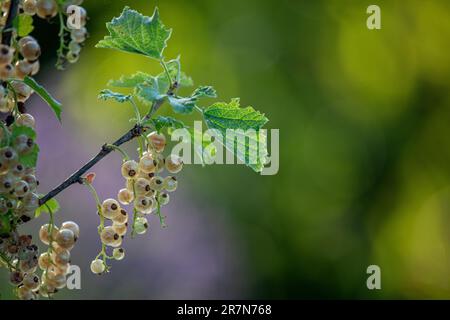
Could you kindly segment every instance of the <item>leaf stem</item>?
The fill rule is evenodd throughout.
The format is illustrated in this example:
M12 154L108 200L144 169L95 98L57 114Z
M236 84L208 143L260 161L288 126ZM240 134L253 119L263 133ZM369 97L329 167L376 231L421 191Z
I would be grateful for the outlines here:
M173 84L171 76L166 63L163 58L160 61L161 64L164 69L166 75L169 83L169 86L173 86L171 85Z
M123 156L124 161L126 161L130 160L130 158L128 154L120 147L113 144L106 144L106 147L109 148L110 148L115 151L119 151Z

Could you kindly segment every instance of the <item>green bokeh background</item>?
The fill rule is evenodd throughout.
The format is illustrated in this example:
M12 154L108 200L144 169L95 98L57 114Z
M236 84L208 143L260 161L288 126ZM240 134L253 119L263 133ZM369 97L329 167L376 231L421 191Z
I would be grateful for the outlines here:
M196 84L210 84L216 88L222 102L239 96L243 105L251 105L266 114L270 120L268 127L280 129L280 170L276 176L260 176L242 166L188 167L184 176L191 200L225 212L247 253L242 259L250 271L245 279L248 290L243 297L259 298L450 298L450 4L447 0L333 1L242 0L212 1L105 1L84 1L90 14L89 29L91 34L79 62L62 74L47 70L52 77L62 77L60 95L73 127L83 128L74 134L87 141L117 136L128 128L131 109L96 100L96 96L109 79L137 71L160 72L158 63L139 56L94 48L95 43L105 35L105 23L120 13L123 6L127 5L149 15L157 4L164 23L174 29L164 56L173 58L180 54L184 71L192 76ZM369 291L366 287L366 267L372 264L380 265L382 273L382 291ZM382 29L374 31L366 29L366 7L371 4L379 4L382 15ZM48 45L56 47L56 39L48 38Z

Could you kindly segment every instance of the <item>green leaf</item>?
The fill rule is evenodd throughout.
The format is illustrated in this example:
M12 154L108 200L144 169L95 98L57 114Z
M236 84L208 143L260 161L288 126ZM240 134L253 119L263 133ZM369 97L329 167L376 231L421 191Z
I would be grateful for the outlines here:
M166 128L179 129L184 128L186 127L183 122L172 117L164 116L158 116L149 120L148 119L148 124L153 125L158 132ZM144 125L146 124L145 122Z
M138 85L136 89L136 93L139 99L143 102L147 104L151 104L153 102L157 100L160 100L167 96L165 93L161 92L157 78L153 77L152 77L150 81L146 83Z
M193 81L191 77L187 76L184 72L180 70L181 68L180 57L178 57L167 62L166 63L167 67L170 75L173 80L178 80L178 87L188 87L193 86ZM165 71L157 76L160 87L167 91L170 85L168 81Z
M167 44L166 43L171 34L171 30L163 25L159 18L159 13L156 7L152 17L144 16L138 12L127 7L125 7L120 17L114 19L106 25L110 35L107 36L96 45L97 48L108 48L142 55L161 60L163 51Z
M138 72L130 76L122 76L120 79L116 80L110 80L108 83L109 86L117 87L122 88L134 88L146 82L150 82L151 81L153 77L150 75L143 72Z
M19 161L23 166L28 167L36 167L37 162L39 153L40 150L38 145L36 144L34 144L33 148L28 153L19 156Z
M51 107L55 114L58 120L61 121L61 119L62 105L47 92L45 88L44 88L40 85L32 78L28 76L27 75L23 81L23 82L33 89L43 100L47 102L47 104Z
M168 96L169 102L173 109L177 113L184 114L188 114L192 112L192 111L196 106L197 101L201 98L206 97L216 97L216 91L210 86L201 86L194 91L190 97Z
M225 140L228 129L234 129L237 137L235 146L234 142L225 144L225 147L247 165L257 172L259 172L263 169L266 159L267 153L266 140L266 136L258 131L269 121L264 115L250 107L240 108L239 103L239 99L234 99L229 103L218 102L205 109L203 113L205 121L209 128L219 130ZM255 136L245 135L246 131L252 129L256 131ZM256 155L256 161L251 161L250 156L251 152ZM264 150L259 150L260 143Z
M205 97L216 98L217 96L216 92L214 88L210 86L201 86L195 90L192 95L194 97L198 98Z
M31 33L34 29L33 23L33 19L31 16L24 14L20 14L14 19L13 24L14 28L16 28L18 36L20 37L24 37Z
M60 210L60 206L58 202L55 198L53 198L49 200L44 204L37 209L36 208L35 215L36 219L38 217L43 213L50 213L50 210L53 214Z
M98 97L100 99L106 100L111 99L113 99L120 103L126 102L131 100L132 98L132 96L130 95L126 95L119 93L114 92L108 89L105 89L101 91Z

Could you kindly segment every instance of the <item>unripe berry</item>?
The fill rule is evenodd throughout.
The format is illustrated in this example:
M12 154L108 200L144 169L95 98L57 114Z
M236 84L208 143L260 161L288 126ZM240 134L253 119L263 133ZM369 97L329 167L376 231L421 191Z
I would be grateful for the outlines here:
M112 226L106 226L101 232L100 236L102 243L104 243L106 245L111 245L115 243L120 237L116 232Z
M118 191L118 198L119 202L125 205L127 205L131 203L134 199L134 197L133 192L125 188ZM132 180L129 181L133 182Z
M50 239L49 230L52 230L52 239L54 242L58 233L58 228L55 226L53 226L53 227L48 224L44 224L46 225L41 226L39 233L39 237L42 243L46 244L44 245L49 245L50 243Z
M167 176L164 180L164 189L170 192L172 192L176 190L178 185L178 181L177 181L176 177L172 176Z
M61 229L66 229L71 230L74 234L76 238L78 238L80 233L80 230L78 224L72 221L65 221L67 222L63 222L62 226L61 224Z
M75 236L72 230L66 229L60 229L56 235L55 240L58 245L63 248L67 249L71 249L73 246L76 240Z
M113 219L120 211L120 206L118 202L116 200L112 199L106 199L102 204L102 212L101 212L104 217L108 219Z
M147 139L149 140L150 147L155 151L159 153L163 151L165 147L166 143L166 139L164 135L162 134L160 134L155 131L147 135Z
M35 274L33 273L32 273L25 275L25 276L22 282L24 286L28 288L30 290L34 290L38 289L39 285L40 285L40 281L39 277Z
M127 213L124 209L121 209L119 214L116 215L113 219L114 224L118 224L122 225L127 223L128 221L128 217L129 217Z
M135 191L137 195L144 195L148 193L151 189L150 184L148 180L143 178L138 178L135 183Z
M1 44L0 47L0 65L2 66L6 65L11 64L12 61L14 56L14 49L10 47L7 45Z
M164 186L163 182L163 178L162 178L158 176L154 176L150 181L150 185L151 189L158 191L162 190Z
M123 177L127 179L131 179L135 178L138 172L139 167L137 162L133 160L128 160L122 164L121 171Z
M127 225L125 224L118 224L114 223L112 227L113 227L114 231L120 236L124 236L127 232Z
M123 260L123 259L125 255L124 249L122 248L115 248L113 251L113 258L118 261Z
M158 195L158 199L157 199L159 204L162 205L167 205L169 203L170 199L170 197L168 193L162 193Z
M104 272L105 270L105 266L103 261L99 259L96 259L92 261L90 266L91 270L94 274L100 274Z
M16 120L16 124L19 126L26 126L34 129L35 127L35 121L34 117L30 114L26 113L22 113L24 114L20 114L18 118Z
M57 13L58 12L58 8L57 4L55 0L37 0L36 7L37 5L37 14L40 18L47 19L54 17Z
M148 222L146 218L144 217L138 217L136 220L134 228L134 231L138 234L143 234L147 232L148 226Z
M183 162L181 158L177 155L171 154L166 158L165 162L165 166L167 170L171 173L177 173L181 170L183 166Z
M135 199L134 204L135 209L142 213L147 214L151 213L152 209L153 211L153 206L154 202L153 198L148 197L144 196L139 196Z
M152 155L149 153L145 153L140 160L139 165L139 170L143 172L144 173L152 173L156 171L156 166L157 168L158 163L157 161L153 159Z

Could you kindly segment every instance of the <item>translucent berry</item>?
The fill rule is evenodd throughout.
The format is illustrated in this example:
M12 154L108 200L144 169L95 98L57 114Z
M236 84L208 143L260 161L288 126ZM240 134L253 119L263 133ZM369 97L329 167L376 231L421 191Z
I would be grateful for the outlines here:
M14 49L13 49L7 45L3 44L1 44L0 47L0 65L4 66L5 65L11 64L12 61L14 56Z
M162 190L164 186L163 181L164 181L162 177L158 176L154 176L150 181L150 185L151 189L158 191Z
M39 288L40 281L39 277L35 274L33 273L32 273L25 275L25 276L22 282L24 286L28 288L30 290L35 290L38 288Z
M144 173L152 173L156 171L156 166L157 168L158 163L157 161L153 159L152 155L149 153L145 153L140 160L139 165L139 170L143 172Z
M47 269L51 266L52 262L52 260L50 254L47 252L40 254L38 261L39 268L42 270L46 270Z
M37 0L36 7L37 5L37 14L40 18L47 19L54 17L57 13L58 12L58 8L57 4L55 0Z
M177 173L181 170L183 166L183 162L181 158L177 155L171 154L166 158L165 162L165 166L167 170L171 173Z
M119 233L118 235L112 226L106 226L101 232L100 236L102 243L104 243L106 245L111 245L120 238Z
M52 230L52 240L55 241L56 237L57 234L59 230L58 229L56 226L53 226L53 227L48 224L44 224L46 225L41 226L39 233L39 237L42 243L46 244L44 245L49 245L50 243L50 239L49 230Z
M176 177L172 176L167 176L164 180L164 189L167 191L172 192L176 190L178 185L178 181L177 181Z
M134 204L135 209L142 213L147 214L151 213L154 207L153 208L154 203L154 199L149 197L143 196L139 196L135 199Z
M114 231L120 236L124 236L127 232L127 225L125 224L118 224L114 223L112 227L113 227Z
M151 148L155 151L159 153L163 151L165 147L166 143L166 139L164 135L162 134L160 134L155 131L147 135L147 138L149 142Z
M76 223L72 221L65 221L67 222L63 222L61 226L61 229L67 229L71 230L74 234L76 238L78 238L80 233L80 229L77 223Z
M121 171L123 177L127 179L131 179L135 178L138 172L139 167L137 162L133 160L128 160L122 164Z
M112 199L106 199L102 204L102 214L105 218L109 219L113 219L120 211L120 206L118 202L116 200Z
M157 199L159 204L162 205L167 205L169 203L170 199L170 197L168 193L162 193L158 195L158 199Z
M30 114L26 113L22 113L24 114L20 114L18 118L16 120L16 124L20 126L27 126L34 129L35 127L35 121L34 117Z
M105 270L105 266L103 261L99 259L96 259L92 261L90 266L91 270L94 274L102 274Z
M134 197L133 192L125 188L122 189L118 191L118 199L121 204L127 205L131 203L134 199Z
M146 218L144 217L138 217L135 222L134 229L134 231L138 234L143 234L147 232L148 226L148 222Z
M25 14L29 15L33 16L32 15L36 14L37 6L37 1L35 0L24 0L22 4L22 8Z
M119 214L118 214L113 218L113 222L116 224L122 224L122 225L127 223L129 217L127 212L123 209L121 209Z
M62 229L57 232L55 239L56 243L61 247L67 249L71 249L73 246L76 240L76 238L72 230L66 229Z
M24 41L20 47L20 52L24 59L25 59L30 62L34 62L35 61L40 57L41 53L41 49L39 44L35 39L29 38L28 37L28 41Z
M150 184L148 180L144 178L138 178L135 183L135 193L138 195L144 195L148 193L151 189Z
M124 259L125 253L124 249L122 248L115 248L113 251L113 257L114 259L119 261Z

